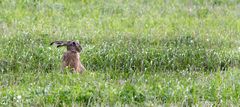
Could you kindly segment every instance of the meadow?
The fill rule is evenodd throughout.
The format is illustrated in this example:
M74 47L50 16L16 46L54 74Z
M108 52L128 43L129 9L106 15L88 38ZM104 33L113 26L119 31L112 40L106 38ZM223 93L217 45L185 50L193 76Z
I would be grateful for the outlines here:
M234 0L126 0L13 0L0 0L0 106L240 106L240 71L239 67L240 61L240 11L240 0ZM80 57L82 62L87 70L82 75L68 72L68 71L61 72L61 58L66 48L58 48L48 45L52 42L57 40L76 40L80 42L83 48Z

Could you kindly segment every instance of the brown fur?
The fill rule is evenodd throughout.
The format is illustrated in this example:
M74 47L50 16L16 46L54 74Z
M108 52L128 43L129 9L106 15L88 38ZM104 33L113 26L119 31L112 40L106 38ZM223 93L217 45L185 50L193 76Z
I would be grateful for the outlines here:
M53 42L49 45L56 44L57 44L57 47L67 46L67 52L65 52L62 58L63 64L63 69L67 67L71 69L76 72L81 73L85 70L85 68L81 63L80 59L80 55L79 55L82 49L82 48L78 42L70 41L65 42L61 41L57 41Z
M68 51L64 53L63 58L63 65L64 69L66 67L68 67L72 69L77 72L82 73L85 69L83 65L81 64L79 54L80 53L72 51Z

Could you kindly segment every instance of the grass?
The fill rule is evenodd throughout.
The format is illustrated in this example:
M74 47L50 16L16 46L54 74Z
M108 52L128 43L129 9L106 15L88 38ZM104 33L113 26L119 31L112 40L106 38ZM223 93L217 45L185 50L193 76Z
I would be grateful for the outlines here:
M240 89L238 79L239 81L239 70L231 70L228 72L216 72L212 73L192 72L188 72L184 71L176 73L177 72L151 73L136 73L126 76L126 74L122 72L110 71L112 72L87 72L82 75L77 74L53 72L49 73L29 73L29 72L14 74L16 73L3 74L0 79L1 81L1 105L11 105L15 106L19 105L36 106L43 105L47 106L66 105L83 105L93 106L99 105L110 106L126 104L129 105L143 105L147 106L160 105L167 105L169 104L185 106L191 105L210 106L214 105L217 106L221 105L230 106L237 106L239 101L239 93Z
M133 0L129 1L117 0L109 0L105 1L93 0L11 0L0 0L0 68L1 74L0 79L0 105L5 106L19 106L23 105L30 106L72 106L76 105L85 106L96 106L100 105L107 106L119 106L123 105L136 106L157 106L155 105L177 106L196 105L203 106L207 105L222 106L239 106L239 85L238 81L240 77L238 68L240 59L239 52L240 27L239 10L240 0L175 0L171 1L155 0ZM49 46L49 43L56 40L79 40L84 50L81 54L81 60L88 71L82 75L60 72L61 57L65 49L53 47Z

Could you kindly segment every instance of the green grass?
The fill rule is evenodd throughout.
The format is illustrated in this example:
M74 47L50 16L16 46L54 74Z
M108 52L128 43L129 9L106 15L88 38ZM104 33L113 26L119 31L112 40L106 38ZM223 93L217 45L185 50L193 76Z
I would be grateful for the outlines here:
M105 1L95 0L0 0L0 70L1 74L0 79L0 105L4 106L18 106L22 105L33 106L38 106L43 105L47 106L94 105L111 105L122 106L120 105L140 106L144 105L149 106L164 105L168 106L175 105L197 105L201 106L208 105L222 106L239 105L239 71L238 67L240 63L239 49L240 43L240 27L239 0L174 0L170 1L158 0L109 0ZM81 61L88 70L82 75L67 73L60 73L61 57L65 49L50 46L49 43L56 40L79 40L84 50L81 54Z
M116 105L120 106L125 104L130 105L143 105L147 106L160 105L176 105L180 106L192 105L207 106L216 105L214 106L223 105L228 106L232 105L236 106L239 105L239 94L240 90L239 83L240 76L239 70L230 70L227 72L216 72L212 73L190 72L183 71L178 73L174 72L150 73L138 73L136 72L130 75L122 72L111 71L107 72L87 72L82 75L77 74L53 72L49 73L31 73L27 72L23 73L10 73L1 75L1 89L0 100L2 106L7 105L17 106L20 105L34 106L41 105L49 106L64 105L104 105L104 106L109 105L111 106Z

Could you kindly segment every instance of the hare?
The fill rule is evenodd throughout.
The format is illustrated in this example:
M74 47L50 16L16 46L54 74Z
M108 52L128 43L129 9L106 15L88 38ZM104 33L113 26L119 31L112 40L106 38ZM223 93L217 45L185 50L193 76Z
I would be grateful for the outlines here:
M58 46L56 47L61 47L65 46L67 47L67 51L64 54L62 58L63 64L62 63L63 69L67 67L68 67L74 71L79 73L83 73L81 72L85 71L85 67L81 64L80 57L80 55L79 55L82 50L82 48L78 42L72 41L55 41L50 44L51 45L55 44Z

